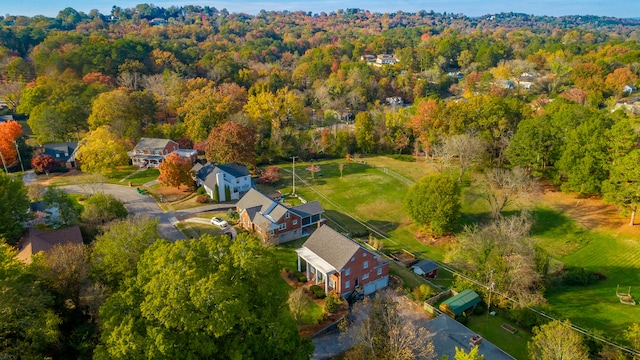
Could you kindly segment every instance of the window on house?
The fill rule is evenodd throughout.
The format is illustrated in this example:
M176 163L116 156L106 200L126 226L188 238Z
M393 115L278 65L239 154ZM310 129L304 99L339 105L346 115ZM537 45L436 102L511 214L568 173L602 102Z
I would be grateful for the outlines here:
M355 259L355 257L352 257L351 259L352 263Z
M285 218L288 218L286 219L290 218L290 213L287 212L285 215Z
M367 255L367 253L365 252L363 252L363 257L366 257Z
M345 276L349 276L350 274L350 268L346 268L345 271Z
M68 152L65 152L65 156L69 156Z
M297 225L298 222L295 218L292 223L293 225Z
M279 226L279 230L285 230L286 228L286 223L281 224Z
M368 268L368 261L364 261L364 263L363 268L366 269Z
M350 282L348 279L345 283L345 289L351 288L350 287Z
M270 235L274 235L275 234L274 230L270 230Z
M60 156L60 154L58 153L56 153L56 157L59 158Z
M377 275L382 275L382 267L379 267L377 270Z
M364 275L363 273L362 280L365 280L369 278L369 273L365 273Z

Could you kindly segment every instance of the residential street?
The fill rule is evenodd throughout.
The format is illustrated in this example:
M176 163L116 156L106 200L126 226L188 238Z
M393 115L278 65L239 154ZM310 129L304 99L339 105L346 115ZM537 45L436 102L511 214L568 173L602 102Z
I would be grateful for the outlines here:
M103 184L101 190L105 192L113 195L116 199L120 200L131 214L136 214L147 215L153 218L159 219L159 229L162 236L171 241L181 240L186 238L175 226L178 221L173 212L163 212L154 199L147 195L142 195L137 192L135 188L109 184ZM70 193L86 194L88 192L80 186L77 185L63 186L64 190Z

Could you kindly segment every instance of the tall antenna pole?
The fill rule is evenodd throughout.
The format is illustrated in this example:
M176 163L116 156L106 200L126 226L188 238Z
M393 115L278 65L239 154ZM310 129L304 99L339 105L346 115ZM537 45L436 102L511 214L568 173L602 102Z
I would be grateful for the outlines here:
M21 169L24 174L24 169L21 157L19 150L19 148L17 143L14 139L14 144L16 148L17 154L20 161Z
M295 162L296 158L298 158L297 156L293 156L291 157L292 161L292 169L293 177L292 194L294 195L296 194L295 187Z

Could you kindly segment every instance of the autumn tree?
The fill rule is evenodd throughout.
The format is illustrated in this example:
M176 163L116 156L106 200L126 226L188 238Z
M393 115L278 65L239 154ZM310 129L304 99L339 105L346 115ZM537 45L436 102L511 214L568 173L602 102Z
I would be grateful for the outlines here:
M528 345L529 357L534 360L580 360L589 358L587 346L584 343L583 337L572 328L569 320L562 321L554 320L547 324L533 328L533 336Z
M459 198L460 190L455 180L447 176L439 175L434 175L421 178L418 182L411 186L404 200L404 207L409 216L419 225L424 226L429 226L432 231L437 234L442 234L452 230L456 224L459 216L460 206Z
M540 251L529 236L532 220L528 212L519 215L498 219L487 225L468 227L457 239L447 254L447 259L466 275L482 283L494 282L494 289L498 292L517 300L520 307L539 303L544 300L538 290L541 283L545 263L537 261ZM488 278L488 274L493 274Z
M188 186L193 184L193 180L191 177L190 171L192 167L191 163L176 153L171 153L165 157L165 158L158 168L160 173L158 180L163 186L177 187L178 189L182 185L186 185Z
M49 171L50 172L58 167L58 162L51 156L47 154L43 154L32 158L31 163L32 168L40 173L44 173L49 175Z
M272 184L280 180L281 178L281 168L276 166L268 166L260 175L260 181L264 183Z
M143 126L152 122L155 111L155 102L151 93L142 91L133 92L126 89L121 88L112 91L103 93L97 96L93 102L88 122L91 130L95 130L100 127L105 126L109 126L110 131L120 139L135 142L142 134Z
M186 135L194 142L205 140L210 132L212 128L219 126L226 122L230 115L234 114L242 110L242 106L246 103L247 99L246 89L241 87L236 84L223 84L218 86L208 85L191 91L186 95L185 100L177 110L179 115L184 119L184 123L186 127Z
M367 154L372 152L376 143L376 138L374 130L374 122L369 113L365 112L357 113L355 120L356 138L356 142L358 147L363 153Z
M103 126L92 131L80 142L77 157L84 171L88 172L107 173L118 166L127 164L128 158L126 148L119 137L112 133L108 126Z
M229 121L213 129L207 140L205 151L206 157L209 162L216 163L221 163L236 162L249 165L254 165L256 161L256 133L254 129L235 122Z
M465 134L453 135L443 139L439 155L444 162L451 167L456 165L459 169L457 181L460 182L466 171L471 167L478 165L485 155L486 143L478 137L476 136Z
M287 292L275 285L280 280L272 248L261 246L258 239L242 234L232 241L228 236L214 237L207 234L196 240L171 242L159 241L150 246L142 255L137 265L137 273L124 282L122 288L108 299L100 310L102 325L101 343L94 353L95 359L108 359L115 357L218 358L249 358L308 359L313 351L311 342L301 338L294 320L287 308Z
M432 344L429 340L429 333L422 327L418 327L407 315L400 312L397 300L391 291L378 291L374 299L366 298L361 302L355 304L352 310L351 322L344 322L339 325L342 331L341 337L348 339L356 347L347 354L349 359L435 359L436 355Z
M538 192L538 186L536 181L522 168L515 168L511 170L497 168L488 170L480 182L482 189L481 197L489 204L493 218L498 219L505 208L521 204L521 200L527 199Z
M622 94L623 90L626 85L633 85L638 78L630 69L625 67L621 67L614 70L612 73L608 74L605 80L605 83L607 87L614 95L617 100Z
M27 195L27 191L24 185L20 179L16 179L0 171L0 239L3 239L10 244L14 244L17 239L21 236L24 230L23 223L27 221L29 217L29 201Z
M457 360L483 360L485 359L484 355L480 354L479 353L479 348L476 344L468 353L464 350L464 348L455 347L455 355L454 359Z
M0 122L0 152L2 156L7 167L12 165L17 159L17 149L14 141L19 138L22 134L22 127L15 121L11 121Z

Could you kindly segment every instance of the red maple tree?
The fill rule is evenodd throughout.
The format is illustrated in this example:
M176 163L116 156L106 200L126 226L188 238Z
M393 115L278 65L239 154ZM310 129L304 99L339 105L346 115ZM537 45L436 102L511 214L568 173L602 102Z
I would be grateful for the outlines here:
M261 174L260 177L260 181L264 183L267 183L272 184L280 180L281 178L281 170L279 167L275 166L269 166L271 167L267 167Z
M0 122L0 152L7 166L11 166L17 159L17 150L14 141L22 135L22 130L21 126L15 121Z
M32 168L41 173L45 173L48 175L50 171L54 170L58 165L57 161L51 156L46 154L44 154L33 158L31 161Z
M176 153L171 153L165 157L165 158L158 168L160 173L158 180L163 186L175 187L179 188L182 185L190 185L193 181L190 174L191 163Z

